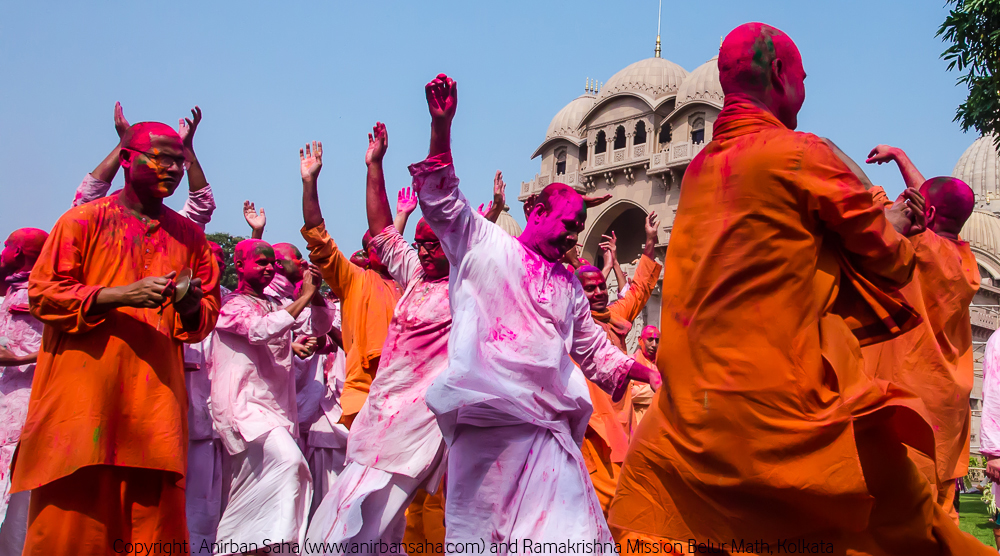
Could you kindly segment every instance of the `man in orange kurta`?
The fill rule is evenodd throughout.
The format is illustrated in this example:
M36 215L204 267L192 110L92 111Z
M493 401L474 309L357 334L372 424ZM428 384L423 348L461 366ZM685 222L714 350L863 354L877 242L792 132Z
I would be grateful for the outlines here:
M917 262L913 280L899 291L904 297L925 318L917 328L891 341L866 347L862 350L867 374L902 385L920 396L930 413L935 439L934 457L911 450L911 457L930 482L938 503L957 524L959 517L954 507L955 479L967 475L971 426L971 408L969 401L974 379L972 338L969 306L980 285L978 265L968 243L960 239L959 232L974 209L975 197L969 186L960 180L948 177L924 179L901 150L882 145L872 151L869 162L897 161L908 187L917 188L926 200L927 230L911 237ZM892 204L879 187L872 195L888 209Z
M653 259L657 237L658 218L653 211L645 221L646 241L631 286L624 295L610 305L606 280L603 271L593 266L583 265L575 272L590 303L591 313L595 321L606 333L610 342L625 354L625 339L632 327L632 323L646 305L659 277L662 266ZM621 400L614 402L610 395L588 380L593 409L581 449L605 517L614 494L621 466L628 448L629 440L629 423L632 419L631 408L630 388ZM604 256L614 256L614 252L607 250Z
M343 412L342 421L349 427L365 402L378 366L383 346L396 304L402 293L399 287L387 274L374 249L367 249L370 236L366 231L364 242L369 256L369 267L365 269L355 265L339 249L326 230L318 200L317 181L322 165L322 144L316 142L300 150L301 172L303 183L303 211L305 223L302 233L310 253L310 261L319 267L324 279L334 293L342 302L342 330L346 361L346 378L340 401Z
M685 175L665 267L659 359L665 385L634 435L608 519L613 529L624 530L624 552L642 552L636 541L681 542L686 551L690 540L730 553L744 552L748 544L758 552L860 554L988 554L989 550L950 521L933 501L928 484L908 458L902 441L931 450L933 440L921 401L890 383L870 380L864 373L858 343L886 339L913 327L920 317L885 292L907 284L916 265L912 246L894 227L914 228L906 211L893 212L892 224L861 183L820 137L793 132L804 97L804 72L797 48L782 31L756 22L736 28L724 41L719 56L720 79L726 96L711 142L690 163ZM913 198L914 219L919 222L919 199Z
M184 153L181 137L165 124L139 123L127 130L120 155L126 183L122 192L70 209L55 225L29 278L30 312L45 324L26 421L14 465L12 491L32 490L24 554L53 555L107 554L126 549L124 543L162 543L177 552L187 548L184 487L188 430L182 342L197 343L211 331L219 312L219 272L202 230L161 203L173 192L183 175ZM186 295L176 302L174 277L189 268L194 274Z
M642 365L649 367L656 367L656 358L660 335L659 330L656 326L648 325L641 331L638 348L633 354L633 358ZM651 405L654 395L653 390L647 385L633 382L631 394L632 408L629 425L629 435L634 434L639 423Z

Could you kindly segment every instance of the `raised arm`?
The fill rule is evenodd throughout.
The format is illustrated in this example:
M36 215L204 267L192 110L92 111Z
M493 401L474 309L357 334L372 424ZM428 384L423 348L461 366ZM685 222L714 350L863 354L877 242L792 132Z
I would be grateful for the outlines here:
M193 147L193 138L202 118L202 113L200 107L196 106L191 110L192 117L180 119L178 132L182 139L184 147L187 170L189 193L184 205L178 213L197 224L203 229L210 221L216 207L214 196Z
M870 164L876 163L880 165L889 162L895 162L902 175L907 188L918 189L924 183L925 179L903 150L898 148L887 145L879 145L870 152L866 162Z
M605 267L614 271L618 287L619 295L627 282L625 275L617 258L616 234L613 230L610 236L602 235L603 242L599 244L599 247L604 250L605 262ZM608 274L605 272L605 280Z
M610 305L609 309L615 314L626 320L631 321L637 317L648 301L659 277L662 266L654 261L655 247L658 237L658 228L659 222L657 214L654 210L647 217L645 224L646 239L642 256L635 271L634 278L626 293L621 293L625 287L624 276L620 279L624 281L619 283L619 299Z
M305 228L315 228L324 222L318 198L317 184L318 176L322 167L322 143L313 141L311 147L307 143L304 149L300 149L300 169L303 187L303 213Z
M369 144L365 159L368 170L366 182L366 207L369 232L373 237L380 233L388 226L394 224L385 187L385 181L382 163L388 144L387 130L384 124L377 122L369 136Z
M505 189L506 185L503 180L501 171L497 170L494 180L493 199L489 209L484 216L489 221L495 223L504 209L505 205Z
M252 232L251 239L262 239L265 226L266 226L266 217L263 207L258 213L253 202L245 200L243 207L244 216L246 221L251 228Z
M395 228L401 235L404 231L409 217L416 208L418 203L418 199L411 187L407 187L400 190L397 195L396 213L393 222Z
M120 166L120 141L98 166L86 176L76 190L73 203L73 207L104 197L110 189L113 180ZM116 102L114 113L114 122L116 131L120 140L130 125L125 118L120 102Z

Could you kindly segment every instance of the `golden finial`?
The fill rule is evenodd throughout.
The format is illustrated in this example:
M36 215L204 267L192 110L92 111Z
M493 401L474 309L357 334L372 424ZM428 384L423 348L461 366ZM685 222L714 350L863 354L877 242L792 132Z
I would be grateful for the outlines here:
M660 27L661 22L662 4L662 0L659 1L657 24L657 34L654 55L657 59L661 57Z

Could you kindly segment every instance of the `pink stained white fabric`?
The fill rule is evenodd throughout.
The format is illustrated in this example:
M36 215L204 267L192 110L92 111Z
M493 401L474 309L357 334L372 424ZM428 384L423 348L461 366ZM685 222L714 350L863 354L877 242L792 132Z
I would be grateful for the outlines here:
M595 324L582 286L562 264L547 261L477 213L460 192L449 153L410 166L423 215L439 238L451 265L450 287L453 328L449 350L449 367L429 388L426 399L450 445L454 440L458 425L495 429L517 423L531 424L550 433L531 436L545 445L557 443L567 457L555 462L560 472L587 486L564 504L522 509L515 519L495 521L484 513L519 512L514 506L496 506L490 489L478 489L454 483L465 467L490 464L484 451L477 455L468 449L461 457L451 454L449 465L447 511L449 522L501 523L504 529L476 531L476 538L511 538L511 534L545 515L550 536L562 536L561 525L579 522L579 512L599 505L585 468L580 448L592 409L584 375L607 392L612 392L627 376L632 360L610 343L605 332ZM587 541L611 539L602 515L577 532ZM544 467L543 454L555 454L551 446L528 453L525 466ZM518 479L512 475L493 480L490 485ZM455 533L449 526L448 541L463 541ZM514 485L498 486L504 493L517 489ZM575 359L583 373L576 371Z
M31 363L19 366L0 367L0 524L0 535L7 544L23 546L27 523L25 512L13 511L8 514L8 506L19 508L23 505L11 500L11 463L20 438L21 431L26 418L35 364ZM22 276L16 275L9 280L10 289L0 306L0 346L20 356L36 353L40 349L43 329L43 324L28 313L27 272ZM13 495L27 500L28 496L26 492Z
M991 456L1000 457L1000 331L995 331L990 337L986 345L983 363L982 407L980 431L980 453Z

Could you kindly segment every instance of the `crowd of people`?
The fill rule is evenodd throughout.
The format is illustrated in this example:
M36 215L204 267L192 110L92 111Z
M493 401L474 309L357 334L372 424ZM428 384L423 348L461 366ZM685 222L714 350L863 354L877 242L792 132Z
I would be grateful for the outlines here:
M494 223L506 207L502 174L496 174L491 205L474 207L460 189L451 150L451 127L458 105L458 84L442 73L424 87L431 120L428 156L409 167L413 186L400 191L393 215L382 169L389 131L378 122L368 137L364 249L349 254L327 232L319 199L323 144L315 141L300 149L305 256L290 242L265 242L266 213L248 200L242 209L252 233L231 254L238 284L231 292L219 284L228 257L203 234L216 205L192 142L203 115L197 106L176 128L152 121L129 125L119 104L114 119L120 142L78 187L72 206L48 232L27 227L9 235L0 258L3 302L0 306L0 554L166 554L721 553L802 553L928 555L997 553L959 530L954 483L968 468L972 350L969 305L980 284L970 246L957 235L974 208L974 192L957 178L925 178L899 148L876 146L867 162L898 164L907 188L894 202L855 173L853 164L829 141L795 130L805 94L803 62L791 38L773 27L753 22L726 36L718 60L725 101L708 144L686 170L666 258L657 261L658 215L647 215L643 250L630 277L620 267L614 233L602 239L600 269L577 252L589 209L603 202L556 182L524 201L525 229L515 238ZM625 341L663 274L661 324L643 328L633 354ZM1000 449L989 443L985 412L983 442L991 477L1000 480ZM189 192L181 212L163 206L187 171ZM420 205L413 244L402 238L409 216ZM107 194L120 168L125 188Z

